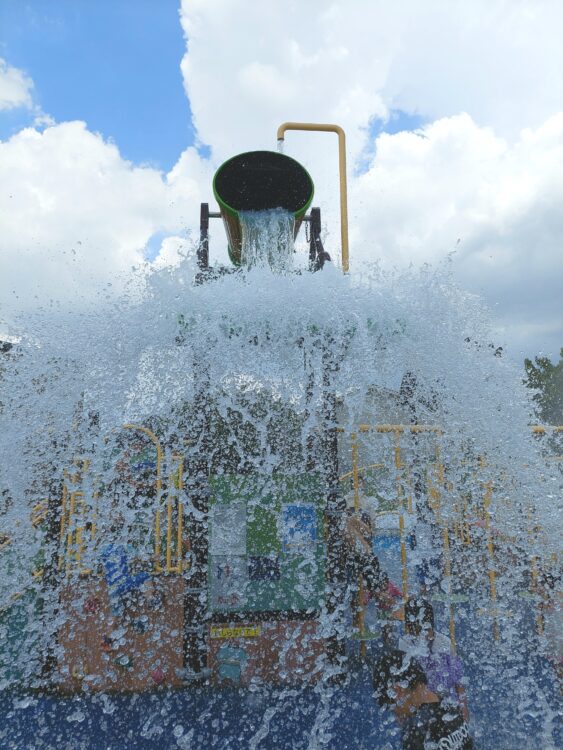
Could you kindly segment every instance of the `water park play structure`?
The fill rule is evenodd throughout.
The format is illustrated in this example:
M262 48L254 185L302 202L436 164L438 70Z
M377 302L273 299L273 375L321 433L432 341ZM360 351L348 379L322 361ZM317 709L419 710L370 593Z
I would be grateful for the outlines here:
M112 697L132 718L131 697L188 695L193 710L208 715L210 724L229 713L223 732L181 744L185 731L175 734L178 747L331 747L338 742L338 728L326 729L328 702L337 693L347 708L336 711L356 747L395 747L396 738L381 726L346 725L345 716L372 710L364 666L401 634L401 603L420 590L434 603L439 625L466 664L470 707L484 747L508 747L503 727L489 745L484 728L502 701L498 667L508 663L515 680L527 679L528 699L540 701L544 711L528 711L518 732L551 733L548 693L557 691L541 649L545 622L540 577L560 564L533 502L541 488L523 496L517 468L465 434L451 435L440 394L422 386L417 372L404 371L395 389L367 383L359 398L360 379L349 360L359 338L372 336L383 357L390 346L370 318L365 325L346 319L339 330L310 319L286 332L273 320L244 319L222 309L209 325L205 304L215 295L231 293L225 284L251 270L280 279L304 277L306 284L334 283L324 271L334 265L324 247L320 208L312 207L314 183L303 165L281 152L255 151L234 156L219 168L212 184L219 212L202 203L193 290L206 296L197 312L177 313L173 348L163 355L190 365L188 393L173 403L161 396L142 422L107 423L86 393L73 405L71 426L65 435L50 437L53 453L41 463L44 486L30 488L25 544L17 543L17 524L4 528L1 550L5 579L2 613L1 682L6 696L33 695L55 714L66 701ZM347 519L369 518L374 553L398 592L385 607L370 599L361 575L351 574ZM344 132L337 126L287 122L277 130L280 143L288 130L335 132L339 143L342 272L349 271ZM563 427L529 428L547 472L557 473L557 443ZM210 219L222 219L228 240L229 267L211 262ZM271 351L280 351L303 389L299 399L275 367L259 369ZM275 730L270 718L278 711L280 721L297 695L305 708L300 723ZM302 266L293 266L294 240L304 224L309 254ZM262 719L240 691L263 692ZM515 646L532 655L513 663L507 655ZM390 342L404 335L405 325L395 319ZM44 747L50 747L56 721L45 730ZM355 375L348 384L338 379L348 366ZM171 368L174 393L185 386ZM144 728L132 745L154 737ZM237 714L246 716L244 729L237 729ZM150 363L138 376L150 377Z

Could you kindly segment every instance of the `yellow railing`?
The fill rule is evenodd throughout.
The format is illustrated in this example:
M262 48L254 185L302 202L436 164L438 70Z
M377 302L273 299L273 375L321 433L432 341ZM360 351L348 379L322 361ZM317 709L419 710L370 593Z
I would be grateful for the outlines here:
M443 566L443 576L447 591L452 592L453 575L452 566L452 532L456 541L467 547L477 542L472 539L470 524L467 494L460 492L447 479L446 467L442 457L441 439L444 433L440 426L417 424L410 425L396 424L386 424L374 425L362 424L348 436L352 469L339 477L342 482L351 481L354 495L354 510L360 511L360 477L368 471L388 469L395 472L395 510L390 511L398 517L402 575L402 591L405 601L408 596L408 571L407 548L405 537L405 521L413 512L412 471L404 460L401 441L404 437L426 434L435 436L434 454L427 467L426 478L427 496L442 538ZM493 482L486 476L487 463L483 456L477 459L477 479L482 488L481 498L473 497L474 511L478 511L478 522L484 533L485 553L487 558L486 573L491 604L490 608L480 610L479 614L492 617L493 634L496 641L499 637L499 619L500 615L509 616L510 612L501 612L498 607L496 552L494 537L501 538L491 527L491 507L493 500ZM386 449L392 452L387 461L361 464L358 437L359 433L364 434L393 435L393 443ZM456 641L454 604L450 595L448 604L449 628L452 648L455 652ZM563 432L563 426L547 427L536 425L531 428L533 434L545 435ZM450 511L445 518L443 511L443 497L444 493L457 500L453 504L453 517ZM357 623L361 638L365 632L363 607L360 607ZM538 580L538 559L533 557L530 564L533 582ZM361 581L358 601L363 602ZM533 519L530 519L530 535L534 526ZM339 427L340 436L344 436L345 431ZM562 456L555 456L552 460L562 460ZM541 629L541 619L538 615L537 622ZM485 475L479 479L479 471Z
M341 240L341 253L342 269L344 273L349 273L349 252L348 229L347 184L346 149L346 139L344 130L340 126L332 124L307 123L301 122L285 122L277 129L277 139L279 143L284 141L286 131L329 132L336 133L338 137L339 163L340 205Z
M165 492L163 478L164 452L156 435L149 429L141 425L127 424L122 428L144 433L154 445L156 452L154 487L156 497L154 521L154 549L153 568L155 573L181 573L184 565L183 543L184 535L184 512L182 494L184 483L184 457L180 454L172 454L169 478ZM75 571L82 575L89 575L93 569L84 565L86 550L92 555L97 543L97 525L98 503L103 501L98 492L93 492L92 503L87 499L83 488L85 475L90 468L90 460L78 458L73 461L73 469L64 471L60 531L61 546L60 567L65 566L68 574ZM164 524L162 516L162 501L164 497L166 502Z

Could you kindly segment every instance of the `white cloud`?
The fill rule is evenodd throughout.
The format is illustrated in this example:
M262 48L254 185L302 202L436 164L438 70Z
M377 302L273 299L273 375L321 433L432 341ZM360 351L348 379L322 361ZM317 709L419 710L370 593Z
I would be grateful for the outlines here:
M67 122L38 131L32 128L25 129L0 145L0 213L2 220L0 239L0 293L5 317L39 303L54 301L73 304L112 289L120 290L124 275L134 266L143 262L143 250L150 237L157 232L183 233L197 222L200 200L199 183L204 182L199 157L193 149L188 149L168 177L148 167L136 167L122 158L116 146L88 130L83 122ZM166 257L171 249L166 245Z
M563 48L558 39L563 23L563 4L550 0L519 0L513 3L478 0L469 3L369 0L263 3L232 0L182 0L182 21L189 44L181 67L200 139L211 146L217 161L249 148L274 148L276 127L285 120L341 123L348 135L351 259L381 258L390 263L440 261L455 249L455 272L470 290L482 293L493 310L500 338L511 343L516 356L543 348L555 355L563 341L563 322L560 309L562 227L558 208L563 198L562 109L563 95ZM305 163L317 185L315 204L322 206L331 253L339 247L337 162L335 136L287 133L285 151ZM354 167L369 149L369 126L374 118L386 118L394 108L420 116L430 123L422 132L380 136L376 145L376 157L362 176L353 175Z
M482 294L494 310L500 338L509 341L517 357L534 351L533 341L543 341L550 352L557 354L562 338L561 291L563 287L562 251L563 247L563 223L560 207L563 203L563 117L563 113L551 117L540 129L523 131L519 140L511 144L495 135L492 130L478 127L468 115L440 119L418 132L379 136L376 147L377 155L369 171L353 182L350 193L357 262L375 254L389 264L403 265L409 262L439 261L454 249L454 267L458 277L466 287Z
M0 111L12 109L20 107L32 108L32 96L33 82L24 72L17 68L8 65L4 59L0 58Z

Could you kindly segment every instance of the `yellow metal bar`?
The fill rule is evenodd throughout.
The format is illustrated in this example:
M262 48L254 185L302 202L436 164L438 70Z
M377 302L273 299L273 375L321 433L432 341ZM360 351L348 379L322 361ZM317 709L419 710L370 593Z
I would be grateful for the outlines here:
M400 433L404 432L419 433L430 432L440 434L444 433L440 426L432 425L413 424L409 425L397 424L379 424L375 425L363 424L358 425L358 432L366 432L373 431L379 433Z
M68 489L67 483L63 483L62 493L61 508L60 531L60 548L62 548L63 541L65 537L67 522ZM61 569L63 564L64 559L64 555L61 553L59 557L59 569Z
M160 563L161 542L160 537L161 533L160 512L157 508L155 515L155 570L158 572L162 572L162 567Z
M499 631L497 617L497 601L496 572L494 566L494 544L493 544L489 510L492 497L492 483L488 480L485 484L485 493L483 498L484 516L487 541L487 548L489 559L489 567L488 574L493 616L493 636L497 642L499 638Z
M155 484L157 499L157 509L155 515L155 562L154 564L156 572L162 572L163 569L160 563L161 545L160 532L160 512L159 507L162 490L162 472L163 452L159 441L155 434L148 428L142 425L130 424L125 424L122 428L138 431L146 434L155 446L157 455Z
M183 489L184 485L183 475L184 473L184 456L181 454L173 454L173 459L178 462L178 467L177 472L175 476L174 483L175 488L180 491Z
M32 526L36 527L42 523L46 519L48 510L48 500L42 500L35 504L32 510L31 517Z
M375 463L362 467L357 468L360 475L369 470L375 468L385 468L385 463ZM349 471L339 476L339 481L343 481L349 478L353 477L353 471Z
M351 447L352 453L352 474L354 498L354 509L357 513L360 508L359 485L358 456L358 452L357 433L352 433L351 438L352 443Z
M401 449L400 438L402 430L395 430L394 433L395 440L394 451L394 457L395 467L399 472L403 467L401 453Z
M437 443L435 452L437 468L438 479L438 483L440 487L444 487L445 483L445 467L442 460L441 446Z
M404 528L404 496L402 484L402 476L401 472L403 467L401 448L401 437L403 430L402 426L398 426L392 431L394 435L394 444L393 448L394 460L394 464L396 471L396 484L397 498L399 510L399 524L401 555L402 571L402 590L404 601L408 599L408 578L407 555ZM379 425L375 427L377 432L388 432L387 429L380 430L376 428L382 427L386 429L387 425Z
M178 501L178 523L177 546L177 552L178 562L177 571L180 575L183 570L183 506L179 499Z
M183 526L182 505L180 499L179 493L183 487L184 458L182 454L173 454L172 457L177 463L177 468L171 471L169 478L169 490L167 526L166 569L168 573L182 573L182 540ZM174 531L173 524L173 500L175 501L177 512L177 521L175 538L176 550L176 565L172 564Z
M349 273L349 250L348 227L347 190L346 145L346 139L344 130L339 125L329 124L308 123L296 122L285 122L277 129L277 141L284 141L286 131L333 132L337 134L339 147L339 166L340 200L341 242L341 249L342 269L344 273Z
M167 504L167 525L166 548L166 566L167 572L171 572L172 564L172 525L173 521L172 502L169 497Z
M70 573L70 559L72 554L73 538L73 530L72 526L75 509L75 492L70 492L69 507L68 528L67 535L67 574Z
M544 434L550 432L556 433L563 432L563 425L533 425L531 427L533 434Z
M413 512L413 488L412 475L411 471L407 467L407 476L406 483L408 487L407 506L407 511L410 516Z
M84 492L78 490L72 493L76 499L76 504L75 509L77 517L75 523L75 558L79 571L81 565L84 546L84 540L83 535L84 527L77 525L79 512L79 508L83 509L81 516L85 516Z
M408 578L407 555L404 528L404 518L402 513L400 513L399 518L400 543L401 549L402 575L402 588L403 598L405 602L408 598Z

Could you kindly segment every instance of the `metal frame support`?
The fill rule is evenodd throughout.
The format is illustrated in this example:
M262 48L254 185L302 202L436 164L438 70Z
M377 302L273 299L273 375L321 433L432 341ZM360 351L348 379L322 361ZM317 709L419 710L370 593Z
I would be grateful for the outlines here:
M197 252L197 260L199 269L202 271L209 268L209 203L201 203L200 212L200 240Z
M336 407L336 396L332 375L338 370L338 366L330 352L330 347L325 347L323 354L322 385L322 419L323 423L321 436L322 456L322 466L326 499L325 524L327 559L326 557L326 611L332 623L333 632L327 639L327 657L333 671L331 681L338 683L344 679L344 665L346 654L342 623L342 604L345 600L346 580L346 554L342 534L342 525L346 504L339 485L338 442L338 431Z
M321 233L321 209L316 207L311 209L310 215L305 217L305 220L309 222L309 267L311 271L317 271L322 269L325 262L331 260L330 256L324 249L320 235Z
M309 270L313 272L321 270L326 262L331 260L329 253L325 251L321 238L321 210L317 207L312 207L309 215L303 216L303 221L309 224ZM202 203L200 210L200 239L197 251L197 262L200 273L200 282L208 278L207 274L214 270L209 264L209 220L213 218L221 218L221 212L210 212L208 203ZM216 272L221 274L232 271L227 268L217 268Z

